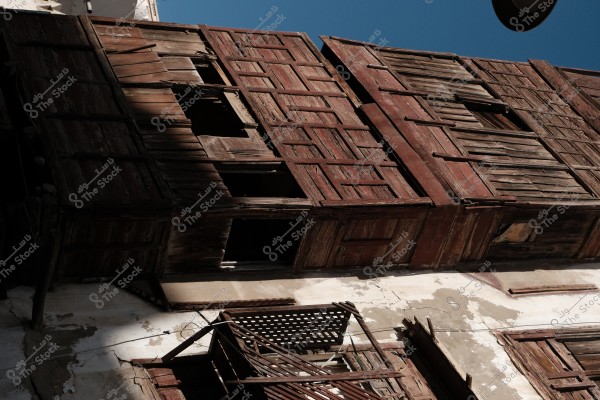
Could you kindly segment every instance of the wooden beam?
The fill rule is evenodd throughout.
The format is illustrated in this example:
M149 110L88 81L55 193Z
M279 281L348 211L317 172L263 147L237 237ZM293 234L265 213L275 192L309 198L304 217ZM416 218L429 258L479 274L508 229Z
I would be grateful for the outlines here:
M438 120L429 120L418 118L417 118L406 116L404 119L407 121L416 123L416 124L433 126L442 127L448 127L452 128L456 126L456 124L454 123Z
M462 399L478 399L469 385L470 379L464 379L441 349L436 344L434 340L423 325L415 318L414 322L404 318L403 323L408 331L408 335L415 346L419 359L426 363L432 374L433 379L442 383L449 393L453 393L453 398Z
M441 159L457 162L485 162L484 157L480 156L458 155L454 155L443 153L438 152L434 152L432 153L433 157L443 158Z
M374 379L397 378L405 377L404 373L398 371L386 370L376 370L374 371L368 371L352 372L338 373L327 375L299 376L262 377L251 377L239 380L232 380L226 381L226 384L259 384L263 385L267 384L298 383L333 382L340 381L364 381Z
M32 328L39 331L43 326L43 318L45 301L47 293L52 281L52 277L56 268L60 249L61 237L59 230L56 230L50 234L49 246L50 252L48 266L43 270L41 279L39 281L34 294L32 312Z
M565 383L559 384L551 384L551 388L560 392L570 392L578 390L583 390L592 388L597 387L595 383L588 380L582 382Z
M518 295L527 294L549 293L558 292L585 291L594 291L598 290L598 286L591 284L574 284L572 285L557 285L529 287L513 288L509 288L509 293Z
M143 50L151 48L156 47L156 43L152 43L152 44L134 47L128 49L116 51L107 51L108 54L120 54L131 53L136 51Z
M344 200L321 200L320 202L322 206L340 207L344 207L387 206L407 206L430 205L434 203L428 198L413 198L391 199L366 199Z
M167 362L185 350L197 341L209 333L214 329L213 324L204 327L165 355L161 358L163 362Z

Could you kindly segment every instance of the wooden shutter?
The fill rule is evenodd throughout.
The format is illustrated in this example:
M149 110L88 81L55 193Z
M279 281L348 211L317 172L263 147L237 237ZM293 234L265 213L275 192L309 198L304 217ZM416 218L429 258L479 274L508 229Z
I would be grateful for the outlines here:
M594 400L600 397L600 390L598 386L588 375L593 376L598 380L598 367L600 363L600 354L592 351L600 346L600 331L575 334L582 330L572 329L569 334L562 331L533 331L514 333L506 333L502 336L507 339L507 352L544 399L569 399Z

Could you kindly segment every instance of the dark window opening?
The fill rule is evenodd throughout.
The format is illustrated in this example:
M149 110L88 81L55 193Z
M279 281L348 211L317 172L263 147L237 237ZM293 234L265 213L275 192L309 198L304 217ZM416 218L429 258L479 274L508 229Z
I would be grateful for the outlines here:
M176 95L181 98L180 104L186 116L192 123L192 130L196 136L202 135L226 137L249 137L244 128L243 123L229 104L220 94L214 94L202 89L202 95L186 94L186 88L180 87L174 90Z
M219 169L219 173L222 178L232 197L271 197L294 198L307 198L290 172L282 166L264 167L261 170L241 169L239 165L236 169Z
M191 58L192 61L195 67L203 82L207 84L214 84L221 85L225 84L221 76L217 70L212 62L206 61L202 59L197 59Z
M465 103L465 105L470 112L474 115L485 128L521 131L531 131L520 119L517 115L510 111L508 113L499 111L492 106L474 103Z
M151 364L145 366L146 371L153 377L173 376L173 382L178 383L171 386L165 387L155 383L157 391L161 392L164 391L165 395L180 391L185 400L226 399L227 392L219 375L213 364L209 355L192 355L188 356L179 357L168 363L155 365ZM244 395L239 395L238 400L242 399Z
M303 222L298 223L294 220L241 219L234 219L231 228L223 260L224 266L235 267L242 266L246 263L272 264L290 266L293 262L302 237L299 232L304 226Z

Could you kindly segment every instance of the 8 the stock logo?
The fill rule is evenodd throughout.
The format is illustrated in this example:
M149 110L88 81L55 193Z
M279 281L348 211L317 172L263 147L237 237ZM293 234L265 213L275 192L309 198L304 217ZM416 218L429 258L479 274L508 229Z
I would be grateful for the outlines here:
M554 9L558 0L492 0L493 7L498 18L507 28L517 32L523 32L531 30L540 25L551 13Z

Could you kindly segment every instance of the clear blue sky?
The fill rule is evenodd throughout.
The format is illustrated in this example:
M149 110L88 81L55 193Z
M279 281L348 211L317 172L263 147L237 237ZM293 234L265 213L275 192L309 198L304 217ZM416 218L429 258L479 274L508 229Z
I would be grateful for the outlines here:
M519 33L508 30L496 18L490 0L373 0L369 1L349 0L302 0L298 1L280 0L158 0L160 21L255 29L273 6L278 8L277 14L286 17L276 30L307 32L320 48L319 35L339 36L368 42L375 31L382 32L376 41L385 37L390 46L426 50L451 52L467 56L477 56L509 60L544 59L558 65L600 70L600 0L560 0L554 11L544 23L533 31ZM277 19L275 15L265 25L269 25Z

